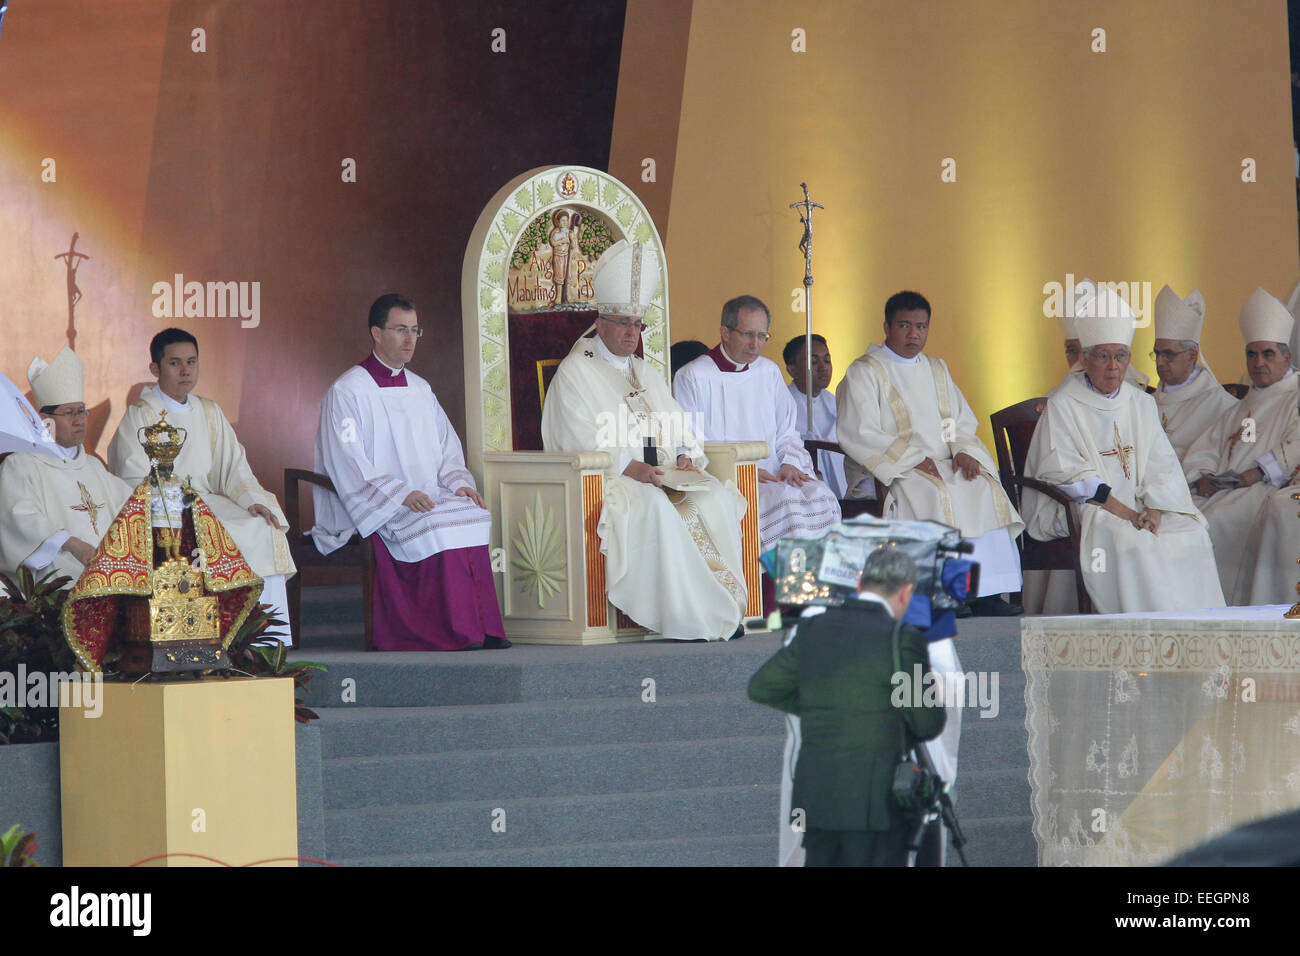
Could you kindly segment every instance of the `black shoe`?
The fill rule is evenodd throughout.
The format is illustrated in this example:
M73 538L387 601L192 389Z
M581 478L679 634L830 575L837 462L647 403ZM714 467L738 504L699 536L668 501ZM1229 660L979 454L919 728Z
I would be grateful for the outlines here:
M490 635L485 637L482 646L485 649L504 649L512 646L512 642L506 638Z
M743 623L731 636L728 640L733 641L739 639L745 636L745 629Z
M1024 613L1022 606L1009 603L994 595L977 598L971 605L973 616L991 616L995 617L1018 616Z
M973 612L969 604L962 604L958 609L957 607L955 614L956 618L961 619L969 618L973 616Z

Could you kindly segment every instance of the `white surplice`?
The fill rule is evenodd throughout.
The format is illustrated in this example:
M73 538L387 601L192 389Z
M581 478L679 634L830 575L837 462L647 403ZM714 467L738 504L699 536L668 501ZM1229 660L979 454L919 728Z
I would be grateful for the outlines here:
M1113 613L1221 607L1224 603L1205 520L1194 505L1175 454L1162 428L1153 398L1125 382L1109 397L1090 387L1083 372L1073 372L1049 396L1035 429L1025 463L1026 475L1059 487L1077 503L1081 537L1080 560L1087 589L1098 613ZM1028 534L1041 541L1065 536L1063 505L1027 488L1022 504ZM1139 529L1095 504L1087 502L1104 482L1116 500L1139 512L1148 507L1162 512L1157 533Z
M1300 394L1300 375L1289 369L1283 379L1265 388L1252 387L1246 396L1227 411L1195 441L1182 460L1185 477L1192 484L1203 474L1220 474L1230 471L1242 474L1261 466L1268 478L1245 488L1225 489L1207 499L1195 498L1207 520L1216 555L1223 592L1231 605L1259 605L1295 602L1300 569L1295 560L1300 556L1300 504L1289 497L1298 488L1290 483L1300 461L1300 413L1296 412Z
M1194 367L1188 380L1177 386L1167 386L1162 382L1153 395L1160 413L1161 423L1178 458L1182 461L1193 443L1238 404L1239 400L1224 390L1208 367L1199 364Z
M850 366L837 390L839 442L846 452L846 478L853 484L865 470L889 486L884 503L884 518L932 520L958 528L976 546L972 557L980 566L979 597L1021 590L1021 573L1015 538L1025 526L1001 486L993 458L977 435L976 417L953 380L944 361L922 353L908 360L882 345L874 345ZM963 451L978 462L981 473L973 480L964 479L951 460ZM942 478L937 479L916 468L927 457L933 461Z
M739 371L722 371L709 353L680 367L673 380L673 395L684 410L697 416L696 433L700 440L733 442L766 441L771 454L757 465L774 476L786 463L812 476L813 464L797 425L797 410L776 364L760 356ZM772 547L782 538L816 538L842 518L838 500L824 481L814 480L797 487L783 481L758 483L760 536L764 549Z
M356 531L363 537L378 533L394 559L412 564L445 550L488 546L491 520L490 512L454 492L463 487L478 490L465 464L462 445L427 381L405 368L407 387L379 387L367 368L355 365L334 382L321 403L321 415L315 448L315 469L330 476L339 494L314 487L316 524L310 532L319 550L326 555L344 545ZM436 502L432 511L420 513L405 506L405 498L416 490L426 494Z
M610 352L597 336L583 336L559 366L546 394L542 420L543 443L546 451L608 451L614 461L604 476L603 507L597 530L605 557L609 601L639 624L669 639L729 639L740 625L747 598L741 554L740 523L746 508L745 500L730 481L725 486L709 477L709 489L687 492L675 505L661 489L622 475L629 461L642 459L644 437L657 437L654 428L665 425L682 439L680 446L663 449L666 457L684 451L700 469L708 462L690 430L686 414L672 397L664 377L634 356L619 357Z
M813 400L813 426L810 433L807 424L807 396L792 382L787 387L796 407L796 428L801 436L832 442L838 441L836 434L836 410L835 397L829 390L823 389ZM844 455L821 450L816 457L816 462L826 484L837 499L845 498L847 489L844 471Z
M30 453L12 453L0 467L0 569L13 576L21 564L30 568L38 579L48 572L70 576L69 588L80 576L85 567L70 553L60 549L71 536L96 547L129 496L133 487L109 472L99 460L79 446L75 449L59 449L61 457Z

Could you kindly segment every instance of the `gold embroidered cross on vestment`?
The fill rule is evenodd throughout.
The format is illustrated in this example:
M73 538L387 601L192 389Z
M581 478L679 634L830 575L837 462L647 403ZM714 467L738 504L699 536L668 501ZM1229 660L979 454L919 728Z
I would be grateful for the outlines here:
M77 485L81 493L81 504L72 506L72 510L85 512L90 519L94 533L98 535L97 520L97 514L107 506L94 503L90 492L82 482L78 481Z
M1114 425L1114 435L1115 443L1112 449L1101 451L1101 455L1109 457L1116 457L1121 465L1125 479L1132 479L1129 462L1134 450L1134 445L1122 445L1122 440L1119 431L1117 421Z

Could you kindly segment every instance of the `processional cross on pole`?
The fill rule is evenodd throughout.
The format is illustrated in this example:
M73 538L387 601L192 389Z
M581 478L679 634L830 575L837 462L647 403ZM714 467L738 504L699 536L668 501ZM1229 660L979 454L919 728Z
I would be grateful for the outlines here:
M804 278L806 327L805 332L805 395L807 414L805 437L815 437L813 414L813 398L811 390L812 300L811 294L813 282L812 267L812 222L814 209L825 209L823 205L811 201L807 184L801 182L804 198L801 202L792 203L789 208L800 210L800 220L803 227L803 234L798 246L805 259L805 274Z

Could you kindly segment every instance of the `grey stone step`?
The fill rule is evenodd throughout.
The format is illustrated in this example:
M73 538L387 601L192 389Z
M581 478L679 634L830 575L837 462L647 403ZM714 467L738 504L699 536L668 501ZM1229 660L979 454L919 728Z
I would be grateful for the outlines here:
M768 736L632 744L628 743L490 751L468 751L429 755L402 755L325 760L323 771L326 811L451 801L526 799L740 786L757 783L779 783L782 740Z
M298 650L291 659L313 661L327 666L327 672L316 674L306 690L310 707L357 706L436 706L509 703L521 701L608 698L641 699L647 678L653 680L656 699L685 694L732 693L743 701L749 678L780 646L777 633L762 633L731 642L689 644L687 654L674 642L654 642L593 648L520 645L505 650L452 653L421 652L399 653ZM344 693L354 693L354 704L344 703Z
M1027 768L974 769L959 760L955 805L960 819L965 827L965 822L1008 817L1029 817L1032 813L1030 803L1030 788Z
M704 694L658 698L655 703L623 699L551 701L427 708L324 708L320 709L323 754L326 759L408 753L427 754L465 749L485 750L534 746L561 746L623 742L630 743L739 736L784 735L784 716L772 709L736 700L732 694Z
M575 797L513 798L496 801L473 801L380 808L360 812L354 809L326 811L326 844L330 861L339 862L352 858L571 845L585 845L644 840L717 838L758 833L777 826L779 786L741 786ZM505 832L492 832L493 809L504 809Z
M983 719L978 716L978 711L964 711L959 749L959 779L967 771L1016 768L1028 769L1027 732L1022 720L997 718L993 719Z
M517 867L590 866L774 866L778 855L777 835L773 832L729 837L654 840L513 849L495 849L352 859L347 864L354 866L494 866Z
M1037 845L1032 833L1032 817L1026 816L966 820L958 807L958 821L967 840L965 851L971 867L986 867L990 866L1037 867ZM960 861L950 843L947 861L947 866L961 866Z

